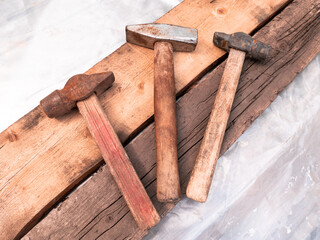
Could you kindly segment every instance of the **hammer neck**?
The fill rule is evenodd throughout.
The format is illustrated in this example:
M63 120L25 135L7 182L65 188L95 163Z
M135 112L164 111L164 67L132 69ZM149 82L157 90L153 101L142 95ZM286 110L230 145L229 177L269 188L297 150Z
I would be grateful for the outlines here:
M158 61L171 61L172 58L173 60L173 47L171 43L162 41L161 41L154 43L154 54L155 64L157 60Z

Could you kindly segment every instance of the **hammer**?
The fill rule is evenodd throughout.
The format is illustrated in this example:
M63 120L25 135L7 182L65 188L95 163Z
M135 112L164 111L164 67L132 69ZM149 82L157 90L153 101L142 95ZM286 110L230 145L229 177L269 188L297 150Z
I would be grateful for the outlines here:
M56 90L41 101L40 105L49 118L62 116L77 106L86 123L91 134L95 140L110 171L122 194L132 214L140 229L145 230L150 228L157 224L160 220L160 216L158 214L144 188L128 157L121 143L111 125L97 97L100 94L110 87L114 81L114 76L112 72L105 72L101 73L89 75L82 74L76 75L70 78L62 90Z
M200 202L205 202L207 198L216 164L217 160L219 156L221 147L228 120L244 61L246 55L254 59L263 60L269 56L270 49L267 45L252 38L250 35L240 32L232 34L227 34L219 32L214 33L213 41L216 46L229 52L229 54L221 80L210 117L192 173L188 184L186 193L187 197Z
M176 96L174 76L173 55L173 51L179 51L190 52L194 50L197 44L197 30L195 29L165 24L143 24L139 25L132 25L126 26L126 36L127 42L148 48L154 49L154 108L155 128L156 150L157 172L157 199L161 202L171 202L180 198L180 186L178 166L177 147L176 107Z

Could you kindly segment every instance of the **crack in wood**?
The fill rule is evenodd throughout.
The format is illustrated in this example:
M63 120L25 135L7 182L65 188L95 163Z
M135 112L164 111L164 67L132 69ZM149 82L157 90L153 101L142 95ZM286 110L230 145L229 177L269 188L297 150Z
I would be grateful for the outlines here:
M81 229L80 230L76 235L78 235L83 231L96 219L105 211L111 207L118 201L123 197L121 196L120 196L115 200L114 200L111 204L104 208L93 218ZM81 236L80 237L79 239L82 239L84 235L86 235L97 223L95 224L86 232Z
M99 235L95 238L96 240L100 238L103 234L109 230L121 221L130 211L127 211L123 216L110 227L105 230Z

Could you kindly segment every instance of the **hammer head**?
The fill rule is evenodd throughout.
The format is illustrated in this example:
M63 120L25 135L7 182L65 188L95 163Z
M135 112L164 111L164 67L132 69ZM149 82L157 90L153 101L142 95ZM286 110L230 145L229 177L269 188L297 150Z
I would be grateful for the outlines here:
M221 32L215 32L213 38L213 43L218 47L227 51L231 48L246 52L249 57L260 60L264 60L265 59L269 56L270 52L270 47L267 45L261 42L256 40L249 35L245 33L241 32L237 32L232 34L228 34Z
M132 25L126 26L126 38L127 42L152 49L154 48L154 43L160 41L171 42L174 51L181 51L190 52L194 50L197 44L197 30L192 28L187 28L173 25L152 23L153 24L144 24Z
M54 91L44 99L40 101L40 105L48 117L52 118L61 116L68 112L76 106L76 102L83 100L94 94L98 95L102 93L111 86L114 81L114 76L112 72L102 72L104 73L91 74L93 75L79 74L74 76L69 79L63 89Z

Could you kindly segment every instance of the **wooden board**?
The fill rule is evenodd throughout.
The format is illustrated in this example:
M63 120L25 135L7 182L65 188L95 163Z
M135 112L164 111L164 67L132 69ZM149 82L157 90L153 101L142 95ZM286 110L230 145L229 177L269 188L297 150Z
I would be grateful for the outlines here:
M306 2L302 0L295 0L274 19L257 33L256 37L272 46L272 57L266 64L262 64L246 60L236 96L222 148L222 152L226 151L232 144L268 106L277 96L316 55L320 50L320 3L316 0ZM103 239L140 239L146 232L139 231L107 168L104 166L86 182L77 189L64 201L53 210L36 226L26 235L32 239L43 239L51 237L53 239L95 239L99 236ZM178 114L178 130L180 171L182 190L185 189L208 119L223 70L222 64L212 72L204 77L185 94L178 102L177 108ZM126 149L137 171L161 215L166 214L175 204L163 204L156 201L155 156L154 125L152 124L127 145Z
M76 110L70 114L58 119L47 119L38 107L0 134L0 217L1 221L0 228L1 239L10 238L30 227L42 214L79 182L95 170L102 163L99 151L88 131L83 120ZM195 52L189 53L175 53L176 91L181 91L192 82L199 78L208 68L222 56L224 52L213 47L212 40L213 31L222 31L231 32L238 31L251 32L290 0L242 0L236 1L186 0L157 21L198 28L199 32L199 43ZM131 135L135 133L153 115L153 51L141 47L125 44L112 54L90 69L87 73L91 73L111 70L115 73L116 80L115 85L100 98L112 124L123 142Z

